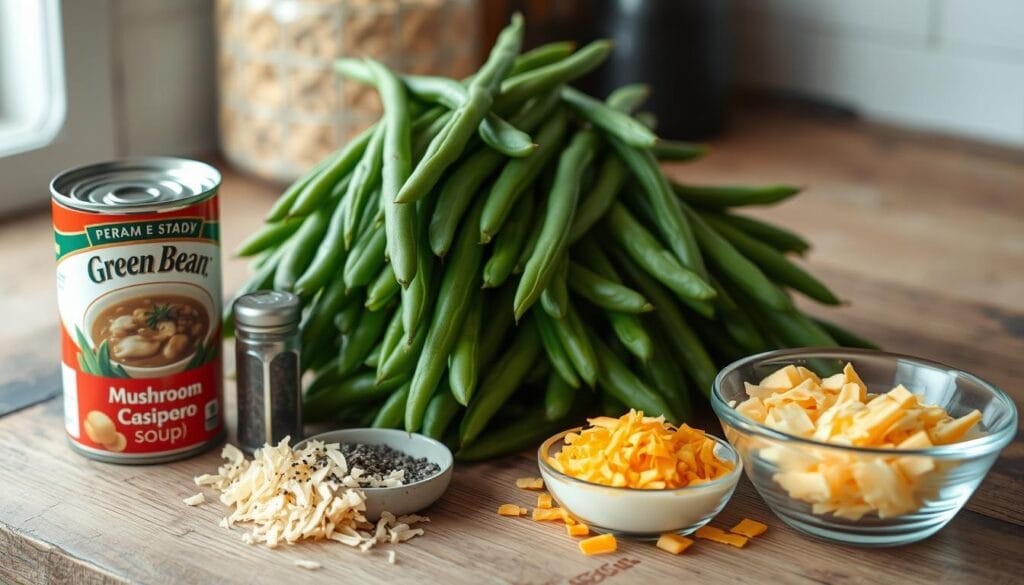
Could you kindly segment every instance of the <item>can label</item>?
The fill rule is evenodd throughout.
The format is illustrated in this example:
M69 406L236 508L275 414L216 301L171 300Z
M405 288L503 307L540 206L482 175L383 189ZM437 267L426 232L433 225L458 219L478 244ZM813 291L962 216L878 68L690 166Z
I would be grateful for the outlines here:
M62 334L62 370L66 430L71 440L84 450L116 458L144 460L191 450L218 437L222 431L220 331L221 299L219 229L216 195L200 202L162 212L132 213L96 213L72 209L52 202L56 248L58 300Z

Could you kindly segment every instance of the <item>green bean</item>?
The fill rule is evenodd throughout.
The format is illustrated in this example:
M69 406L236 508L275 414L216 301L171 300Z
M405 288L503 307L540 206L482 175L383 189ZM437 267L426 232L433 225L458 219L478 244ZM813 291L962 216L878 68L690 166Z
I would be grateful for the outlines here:
M328 198L333 187L348 174L349 174L361 158L369 142L373 132L371 127L354 139L341 149L337 156L298 193L292 206L284 212L273 210L267 221L275 221L282 218L286 215L300 217L308 215L319 209L324 200Z
M768 349L767 343L746 311L742 310L728 292L727 288L716 279L712 278L712 283L715 287L718 294L715 300L716 306L724 328L732 339L748 354L759 353Z
M573 220L569 236L570 243L575 243L593 227L607 212L618 196L625 182L627 174L627 169L616 154L610 153L602 161L591 189L582 199Z
M634 114L635 121L652 130L655 130L658 124L658 118L653 112L647 111L639 111ZM657 146L657 142L654 146L647 150L652 153Z
M785 200L799 193L800 188L786 185L773 185L757 187L739 186L702 186L673 183L673 188L676 194L689 204L706 208L715 209L730 207L758 205L771 205Z
M380 385L376 384L372 372L363 372L337 381L337 375L333 374L331 378L320 391L303 396L303 417L308 422L318 422L330 419L340 407L356 404L365 404L385 397L393 393L396 386Z
M478 291L474 293L462 327L455 344L449 357L449 382L451 393L456 399L458 403L464 406L468 404L476 388L478 373L478 353L482 316L482 294Z
M440 135L444 132L450 123L454 112L445 110L440 116L420 132L414 130L412 148L413 160L418 161L424 158L428 153L431 143Z
M548 163L560 152L567 125L567 116L563 110L558 110L541 128L537 135L538 149L528 157L509 160L492 187L487 197L480 225L480 241L486 243L498 232L519 197L535 180Z
M565 351L574 368L588 385L593 387L597 380L598 364L593 348L577 313L570 303L565 319L550 321L554 326L558 340Z
M530 135L495 114L489 113L481 123L478 130L480 136L487 145L506 156L518 158L528 156L534 152L537 148Z
M493 288L499 286L510 276L521 253L523 246L535 219L534 214L534 198L531 193L527 193L520 204L517 213L513 214L504 228L494 239L490 256L483 269L483 288Z
M607 315L615 335L625 348L632 354L645 363L650 359L653 351L653 342L638 316L639 315L612 311L607 311Z
M357 240L345 261L343 276L346 285L351 289L369 284L375 277L385 262L384 258L386 242L385 230L382 225L366 232Z
M398 193L410 175L412 163L411 146L411 133L406 92L402 83L394 73L376 61L366 60L377 81L384 110L384 129L382 168L382 192L385 222L387 253L397 280L404 288L408 287L415 276L418 268L416 206L397 202Z
M537 217L534 221L534 225L532 230L528 234L512 272L514 274L521 274L535 247L542 231L543 224L542 220L545 208L541 206L537 211Z
M564 317L569 302L568 285L568 254L564 253L556 263L548 283L542 292L540 297L541 305L544 311L554 318L559 319Z
M549 43L524 52L516 58L508 74L510 77L560 61L571 55L576 50L576 43L569 41Z
M639 291L655 305L656 311L650 314L659 320L660 328L671 341L686 370L696 383L705 396L709 396L712 382L717 373L717 368L698 338L669 294L645 272L633 264L622 252L616 251L616 257L619 268L624 271Z
M662 161L682 162L700 158L707 154L711 148L708 145L697 143L669 140L659 140L650 150L657 160Z
M261 252L279 245L287 240L304 222L304 218L287 218L283 220L265 224L258 230L245 239L235 250L236 256L243 257L252 256Z
M343 240L343 228L348 208L346 204L347 193L334 208L322 237L317 246L315 254L306 269L296 281L294 287L294 292L302 298L309 298L323 287L325 282L343 265L345 259L347 247Z
M793 306L789 297L782 293L755 264L743 255L731 244L704 222L688 205L680 203L690 220L702 248L719 268L725 278L757 302L770 309L789 312Z
M310 347L332 330L334 315L347 303L351 304L356 295L348 295L343 279L335 277L325 287L312 303L307 311L301 326L301 344L304 349Z
M658 336L656 345L650 359L642 367L646 376L651 382L653 387L659 392L671 409L681 417L677 422L685 422L693 416L693 410L685 374L676 360L668 353L668 341Z
M693 230L679 206L668 182L651 152L632 148L618 139L610 139L612 145L623 161L631 170L646 195L646 200L652 211L652 219L661 237L682 264L702 278L706 278L707 272Z
M409 385L407 384L389 396L371 423L370 427L379 428L398 428L401 426L408 395L409 393Z
M420 324L422 315L428 310L432 299L433 289L434 258L426 247L418 245L416 250L417 258L417 274L408 287L402 290L402 310L404 327L408 341L411 342ZM417 203L417 238L421 241L427 237L427 223L431 215L433 201L426 200Z
M379 383L396 380L404 380L409 378L413 371L424 346L428 331L428 327L418 327L417 332L411 343L404 342L404 331L401 332L403 339L394 348L385 360L383 367L378 372L378 379Z
M849 347L869 349L879 349L879 346L868 340L834 323L824 320L816 318L812 318L813 323L814 322L839 344L844 347Z
M754 318L760 320L766 328L774 332L788 347L832 347L839 346L837 342L826 330L802 313L796 310L784 312L769 310L762 310L755 313Z
M559 375L555 374L551 374L548 378L548 382L546 387L544 400L545 408L545 418L549 421L554 421L562 419L568 414L572 407L575 396L575 389L571 386Z
M436 309L430 325L423 351L420 354L413 377L405 419L406 430L413 432L419 430L426 405L440 380L447 364L447 359L457 339L471 294L477 281L482 252L481 247L477 245L473 226L478 223L483 203L478 202L467 218L468 222L458 236L453 254L443 276Z
M380 340L391 315L388 311L367 311L362 313L353 331L344 337L339 355L338 370L343 375L349 374L359 367Z
M641 83L634 83L621 86L611 92L605 101L606 105L615 110L628 114L632 113L648 99L651 93L651 86Z
M663 415L672 420L679 420L678 415L672 411L661 395L629 370L612 350L607 347L597 336L590 336L596 353L599 366L598 383L607 393L627 406L641 411L650 416L658 416Z
M282 221L287 217L290 210L299 194L303 189L341 154L341 151L334 156L330 156L326 157L311 168L311 169L298 179L294 181L274 203L266 216L265 221L268 223L274 223Z
M478 357L478 362L481 368L487 366L504 346L504 342L508 332L513 326L514 322L511 307L515 288L507 286L498 289L489 297L485 295L483 313L489 316L488 326L482 329Z
M530 97L557 87L568 82L581 77L594 70L604 62L612 48L612 42L605 40L601 40L590 43L566 58L532 70L523 72L505 79L501 84L501 91L495 100L494 107L497 111L502 111Z
M439 440L443 437L445 431L459 411L460 406L451 392L444 388L439 388L428 404L424 417L423 428L423 435Z
M395 277L392 269L390 265L386 265L367 288L365 306L368 311L378 311L391 301L399 292L401 288Z
M591 123L630 146L642 149L650 148L658 141L657 136L648 128L627 114L612 108L604 103L581 92L569 86L564 86L561 91L561 98Z
M470 444L463 444L456 454L458 460L468 462L494 458L521 451L527 448L533 447L560 430L566 423L562 421L547 421L544 407L539 407L515 419L507 425L498 429L481 434L479 438Z
M357 164L352 173L345 199L347 211L343 227L344 231L344 240L346 249L350 248L356 233L356 228L360 222L361 214L365 212L367 201L371 196L380 177L384 137L384 124L377 124L361 159Z
M364 360L362 365L368 368L375 370L380 361L382 352L382 344L378 342Z
M561 344L556 328L549 315L539 312L535 316L535 321L542 344L548 359L558 376L573 388L577 388L581 385L576 370L565 349Z
M517 321L533 305L549 282L557 261L568 247L568 231L565 227L570 225L578 202L583 174L592 160L597 144L597 135L589 130L582 130L575 135L567 148L560 156L553 186L550 191L539 238L525 266L517 288L515 303L515 313Z
M433 188L444 171L461 156L467 143L491 108L495 94L501 81L510 69L521 45L523 22L520 16L514 14L511 24L501 32L488 58L468 87L468 98L458 109L444 132L434 139L428 148L429 156L424 155L398 193L396 202L406 204L419 200ZM411 394L415 395L416 391L412 389Z
M536 361L540 350L540 344L532 323L524 322L520 327L511 345L492 367L480 386L480 391L477 396L469 405L460 425L460 438L462 444L469 444L479 435L498 411L518 388L521 381L525 378Z
M606 215L605 221L615 240L619 242L623 249L636 263L682 298L698 300L707 300L714 297L714 289L695 272L683 266L672 253L662 247L655 237L620 203L614 203Z
M338 332L345 334L353 332L359 320L360 315L365 312L357 299L355 302L346 303L333 317L333 324Z
M235 292L232 302L225 304L222 317L222 336L227 337L233 336L234 324L232 311L234 300L248 293L271 288L281 257L288 251L288 246L282 246L273 252L254 274Z
M300 228L287 244L287 250L280 260L278 268L274 276L274 289L279 290L292 290L297 280L309 265L324 234L327 230L332 208L324 207L306 219Z
M760 221L746 216L731 214L721 214L722 219L748 235L776 248L780 252L794 252L801 255L810 248L810 244L800 236L790 231L775 225Z
M595 305L608 310L626 313L642 313L651 311L655 308L638 292L614 281L606 279L599 275L576 263L570 263L568 275L569 286L575 292Z
M377 381L384 379L384 367L386 362L402 341L403 331L401 312L396 312L392 317L385 332L381 342L381 357L376 365Z
M824 304L837 305L842 303L829 288L820 281L789 260L774 248L751 237L727 223L711 215L703 217L706 222L737 249L742 254L754 262L764 271L765 275L804 294L810 298Z

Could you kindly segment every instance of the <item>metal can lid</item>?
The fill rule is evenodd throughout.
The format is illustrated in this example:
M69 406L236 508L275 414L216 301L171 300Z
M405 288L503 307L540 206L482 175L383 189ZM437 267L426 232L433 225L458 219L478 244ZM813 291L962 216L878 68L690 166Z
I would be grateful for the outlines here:
M65 207L88 211L122 213L146 212L182 206L203 200L215 192L221 181L220 173L213 167L200 161L171 157L146 157L86 165L65 171L53 179L50 186L53 198Z
M301 317L301 304L299 298L292 293L279 291L258 291L241 296L235 301L233 311L236 324L239 328L249 327L258 329L281 328L297 325Z

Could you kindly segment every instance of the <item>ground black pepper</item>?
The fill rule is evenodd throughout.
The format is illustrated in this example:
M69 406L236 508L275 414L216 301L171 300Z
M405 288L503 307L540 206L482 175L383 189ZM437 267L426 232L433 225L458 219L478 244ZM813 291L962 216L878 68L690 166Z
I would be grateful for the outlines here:
M435 463L429 461L424 457L416 458L385 445L375 445L357 443L340 445L340 450L347 461L350 473L353 468L360 468L366 476L379 480L386 478L396 471L404 471L403 484L409 484L426 479L440 472L440 467Z

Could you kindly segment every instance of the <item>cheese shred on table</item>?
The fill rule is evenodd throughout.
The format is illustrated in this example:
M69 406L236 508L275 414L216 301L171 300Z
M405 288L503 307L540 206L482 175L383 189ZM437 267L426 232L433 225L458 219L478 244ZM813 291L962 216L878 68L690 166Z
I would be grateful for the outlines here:
M308 441L302 449L294 450L287 437L275 446L267 445L255 452L252 460L247 460L240 450L230 444L223 447L222 456L227 462L219 468L217 474L204 474L193 479L197 485L213 487L220 492L220 502L235 509L220 524L228 529L238 522L250 525L250 530L241 539L250 544L260 543L273 548L284 542L291 544L303 540L333 540L366 551L380 543L399 543L423 534L423 530L411 525L430 520L416 514L398 517L385 511L375 525L364 517L366 495L351 476L358 468L350 469L337 443L328 444L318 441Z

